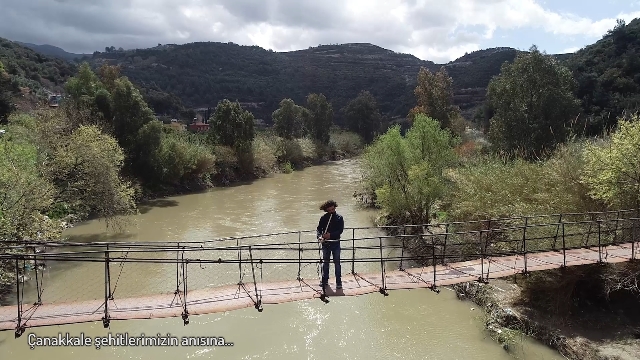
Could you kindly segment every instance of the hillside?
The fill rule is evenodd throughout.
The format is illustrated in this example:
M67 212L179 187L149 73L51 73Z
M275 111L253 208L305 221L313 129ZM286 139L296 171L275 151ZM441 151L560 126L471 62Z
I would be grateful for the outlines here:
M592 135L597 134L604 128L608 128L616 124L617 118L625 109L631 111L640 109L640 19L635 19L628 24L620 23L599 41L580 50L567 60L566 64L571 69L578 84L576 92L582 103L587 133Z
M69 77L75 74L76 66L64 60L43 55L35 51L0 37L0 62L2 62L6 71L10 77L10 87L14 97L14 101L20 109L32 108L38 103L47 99L50 92L62 92L64 84Z
M14 41L16 43L23 46L31 49L41 54L62 59L73 62L73 61L78 60L85 56L91 56L91 54L76 54L68 52L58 47L51 45L46 44L40 45L29 43Z
M382 112L391 117L404 117L415 102L413 91L418 71L423 65L434 72L442 66L407 54L401 54L370 44L325 45L302 50L280 53L266 50L256 46L242 46L231 43L215 43L211 42L180 45L163 45L148 49L95 53L90 61L95 68L106 62L122 65L122 72L136 83L179 96L187 107L203 107L214 106L224 98L240 101L258 117L270 121L271 115L283 98L289 97L300 104L310 92L322 92L328 97L336 110L340 109L361 90L369 90L376 98ZM456 92L455 102L464 109L479 105L484 98L484 92L490 78L499 72L502 62L513 60L516 50L508 49L489 49L473 53L446 65L452 75Z
M444 65L454 81L454 102L462 109L466 119L472 119L475 112L484 101L487 86L491 78L499 73L503 63L512 61L520 51L506 47L479 50L465 55L447 64L437 64L419 59L412 55L397 53L371 44L359 43L320 46L291 52L276 52L255 46L242 46L232 43L201 42L182 45L160 45L149 49L97 51L88 58L94 69L105 63L121 65L123 74L129 77L141 90L149 103L157 113L174 115L183 111L183 107L194 108L212 107L225 98L239 101L258 118L270 122L272 113L283 98L290 98L301 104L309 93L320 92L327 96L337 111L362 90L369 90L376 98L382 113L390 117L404 117L415 102L413 92L418 71L422 66L434 71ZM632 109L640 104L639 47L640 20L636 19L627 25L622 24L594 44L586 47L575 54L560 54L552 55L572 70L578 83L577 95L584 102L582 116L586 119L588 132L593 133L613 124L623 109ZM32 60L35 53L22 50ZM45 77L43 70L37 70L41 77ZM36 75L27 73L23 78ZM341 122L338 112L336 121Z

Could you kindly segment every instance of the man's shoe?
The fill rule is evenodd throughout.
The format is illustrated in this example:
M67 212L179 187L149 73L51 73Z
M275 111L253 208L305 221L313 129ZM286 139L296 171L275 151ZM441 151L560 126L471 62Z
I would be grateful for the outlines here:
M337 285L336 288L337 290L341 290L343 288L341 284L339 285Z
M323 283L319 283L319 286L323 288L326 287L327 284Z

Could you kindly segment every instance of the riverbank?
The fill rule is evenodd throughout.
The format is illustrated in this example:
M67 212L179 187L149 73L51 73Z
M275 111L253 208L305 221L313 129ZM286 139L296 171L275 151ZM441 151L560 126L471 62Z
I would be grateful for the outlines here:
M453 286L459 299L471 300L484 311L485 325L492 338L501 344L507 351L518 342L523 335L529 336L560 352L566 359L577 360L626 360L637 359L640 352L639 328L624 313L624 308L609 312L601 310L587 310L569 317L561 317L542 312L530 306L522 305L523 289L518 280L495 279L486 284L476 282L460 284Z
M268 133L262 135L262 139L255 141L252 163L249 169L242 166L238 156L233 149L218 147L214 152L216 156L215 173L207 179L197 178L175 184L157 184L149 186L138 184L137 204L171 196L186 195L201 192L218 187L225 187L250 183L277 174L299 171L312 166L318 166L333 161L355 158L360 155L364 147L362 140L358 135L347 131L333 130L330 134L330 143L322 146L307 139L295 139L287 141ZM281 142L285 144L276 145Z

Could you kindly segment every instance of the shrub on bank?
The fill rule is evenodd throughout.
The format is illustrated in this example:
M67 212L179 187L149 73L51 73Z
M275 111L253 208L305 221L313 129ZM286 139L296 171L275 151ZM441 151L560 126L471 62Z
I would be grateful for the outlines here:
M588 190L582 181L585 160L583 154L585 144L581 142L573 142L559 148L551 158L544 162L531 162L521 159L510 160L493 155L484 156L470 162L450 172L449 176L455 185L448 197L447 213L452 219L465 220L569 212L580 212L601 209L598 203L588 196Z
M194 140L190 141L188 137L183 136L176 132L172 132L163 135L158 153L158 161L157 165L162 181L168 183L172 184L188 181L208 181L210 176L215 174L215 156L208 147Z
M350 156L359 155L363 148L364 144L362 137L355 133L346 131L335 130L330 133L330 138L329 145L330 149L334 152L334 154L340 157L345 156Z
M392 127L366 148L363 157L364 183L365 192L372 194L376 205L381 208L386 216L386 224L413 224L429 222L437 201L441 200L446 192L447 183L444 172L456 162L456 155L453 149L457 141L448 130L441 129L439 122L427 117L423 114L418 114L414 119L412 126L403 137L399 126Z

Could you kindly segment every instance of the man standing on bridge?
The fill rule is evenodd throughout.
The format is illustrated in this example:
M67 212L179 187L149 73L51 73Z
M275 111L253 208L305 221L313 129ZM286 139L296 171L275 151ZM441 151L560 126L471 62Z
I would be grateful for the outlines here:
M336 212L337 203L332 200L328 200L320 206L320 210L327 212L320 218L317 230L317 238L322 244L323 265L322 270L322 278L320 286L324 289L328 282L329 274L329 265L330 257L333 256L336 284L336 289L342 290L340 256L340 237L344 229L344 222L343 217Z

